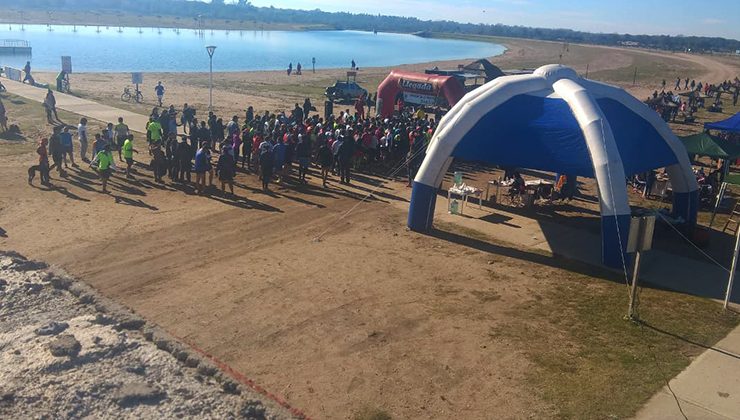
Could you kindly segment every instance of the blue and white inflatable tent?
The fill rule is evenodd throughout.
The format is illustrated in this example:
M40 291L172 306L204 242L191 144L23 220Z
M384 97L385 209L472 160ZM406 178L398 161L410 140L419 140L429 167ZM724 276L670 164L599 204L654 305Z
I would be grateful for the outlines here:
M409 229L422 232L432 228L437 192L453 158L485 162L509 167L526 168L596 178L600 198L602 234L602 261L607 266L621 269L629 231L630 213L625 177L666 166L673 188L673 215L691 224L697 223L698 188L685 148L658 114L620 88L581 78L573 69L559 65L546 65L530 74L500 77L469 93L442 119L428 147L426 157L414 181L408 220Z

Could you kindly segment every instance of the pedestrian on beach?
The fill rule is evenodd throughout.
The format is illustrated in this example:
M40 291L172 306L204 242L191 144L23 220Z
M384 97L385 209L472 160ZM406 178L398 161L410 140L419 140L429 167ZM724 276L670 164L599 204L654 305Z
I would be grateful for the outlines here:
M48 124L54 125L60 122L59 119L56 108L56 100L54 95L51 89L48 89L46 96L42 105L45 109Z
M130 133L129 128L124 122L123 118L119 116L118 120L118 124L114 128L116 147L119 157L119 161L123 161L122 156L122 149L123 145L128 138Z
M296 68L296 75L301 75L302 73L302 65L298 61Z
M28 82L30 85L35 86L35 81L31 73L31 67L30 60L29 62L28 60L23 69L25 76L22 82L24 83Z
M116 167L110 145L106 144L102 151L98 152L93 161L95 165L97 172L101 179L102 189L102 193L108 193L107 187L108 181L112 173L112 170Z
M272 177L274 161L273 157L273 153L269 145L270 144L266 142L260 146L259 165L263 191L269 191L269 184Z
M192 161L193 153L190 146L187 142L185 137L183 137L176 147L175 157L178 163L178 180L182 182L191 182L191 177Z
M159 108L163 106L163 99L165 91L165 87L163 86L161 81L160 80L155 88L155 91L158 101Z
M63 159L65 168L69 167L67 163L67 156L69 156L70 161L73 167L76 168L79 166L74 162L73 149L73 139L72 135L69 131L69 126L65 126L60 134L60 141L62 146L63 152Z
M202 194L205 190L206 186L205 181L205 175L210 169L210 164L208 161L209 157L208 152L208 146L207 142L203 142L200 147L197 151L195 155L195 160L194 169L196 176L196 186L195 186L197 194Z
M163 150L160 145L156 145L151 149L152 156L151 167L154 176L155 182L160 183L164 183L163 177L167 172L167 159Z
M134 135L129 134L123 143L122 148L122 153L126 163L126 178L132 178L131 171L132 166L134 162L133 157L134 153L138 154L139 152L133 146Z
M78 139L80 143L80 157L82 161L88 163L89 161L86 156L88 147L88 136L87 125L88 121L85 117L81 118L77 128L78 132Z
M3 132L7 132L8 130L7 122L8 120L6 112L6 109L3 102L1 98L0 99L0 128Z
M66 173L61 165L63 165L64 149L62 144L60 135L61 127L55 126L53 129L53 133L49 141L49 153L51 154L53 163L50 168L51 169L56 167L58 172L61 177L65 177Z
M311 145L308 135L298 134L298 139L295 148L295 152L299 167L298 168L299 182L307 183L306 177L310 165L311 157Z
M287 71L287 75L290 76L292 72L293 67L292 62L290 62Z
M317 160L321 170L322 183L323 187L327 187L328 174L331 168L333 160L333 156L331 150L327 141L323 141L318 151L317 156Z
M227 152L228 153L221 153L217 163L217 168L216 168L219 180L220 180L222 193L225 194L225 186L228 185L230 190L231 195L234 195L233 181L234 177L235 159L231 154Z
M46 186L50 185L50 178L49 174L50 170L47 149L48 139L42 138L36 151L39 157L39 161L38 165L31 166L28 170L28 182L31 186L37 170L40 174L41 180L41 184Z

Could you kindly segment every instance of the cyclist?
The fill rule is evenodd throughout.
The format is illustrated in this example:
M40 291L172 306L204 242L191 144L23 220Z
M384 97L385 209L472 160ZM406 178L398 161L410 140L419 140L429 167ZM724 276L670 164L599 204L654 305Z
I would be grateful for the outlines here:
M163 99L165 91L165 89L160 80L155 88L155 92L158 99L159 108L163 106Z

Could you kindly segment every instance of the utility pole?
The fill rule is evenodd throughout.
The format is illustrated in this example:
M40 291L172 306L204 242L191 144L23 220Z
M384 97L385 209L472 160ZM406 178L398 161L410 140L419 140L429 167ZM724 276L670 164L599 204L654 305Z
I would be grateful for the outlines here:
M210 64L209 75L210 73L209 80L209 111L213 111L213 55L217 46L207 46L206 49L208 53L209 57Z

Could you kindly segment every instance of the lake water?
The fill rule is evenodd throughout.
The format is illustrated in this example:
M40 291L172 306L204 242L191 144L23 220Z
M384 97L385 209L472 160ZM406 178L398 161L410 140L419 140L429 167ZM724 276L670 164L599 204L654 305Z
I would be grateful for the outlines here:
M22 32L19 25L4 26L0 28L0 39L20 39L28 41L33 49L31 61L33 69L58 71L61 67L61 55L72 56L73 71L78 72L193 72L208 71L208 56L204 46L217 45L214 57L214 71L270 70L284 70L291 61L294 67L300 61L305 71L310 71L312 58L316 58L316 68L348 68L353 58L359 67L372 66L390 66L399 64L468 58L481 58L499 55L506 51L503 46L491 43L457 40L428 39L410 35L348 31L205 31L202 35L191 29L123 28L112 27L52 26L51 31L44 25L26 25ZM0 64L21 68L25 63L26 57L0 55Z

